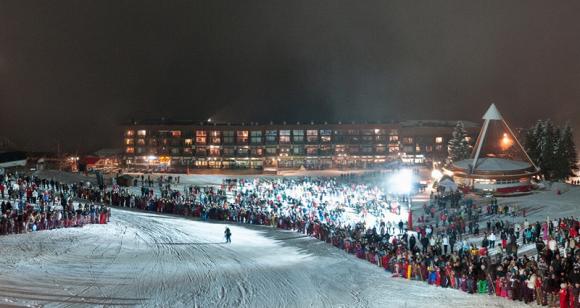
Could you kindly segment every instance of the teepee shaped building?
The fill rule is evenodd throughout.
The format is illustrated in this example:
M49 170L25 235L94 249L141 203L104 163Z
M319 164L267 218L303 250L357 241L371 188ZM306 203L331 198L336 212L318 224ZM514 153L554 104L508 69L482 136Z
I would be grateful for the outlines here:
M528 155L494 104L492 104L483 117L484 122L470 158L453 163L448 169L452 171L456 182L475 191L488 191L500 195L527 192L531 191L531 178L538 173L538 169Z

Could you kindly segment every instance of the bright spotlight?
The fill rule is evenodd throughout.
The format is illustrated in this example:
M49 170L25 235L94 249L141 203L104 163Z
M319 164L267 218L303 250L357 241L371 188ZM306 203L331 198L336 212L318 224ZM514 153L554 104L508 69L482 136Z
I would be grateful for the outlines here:
M394 193L401 194L408 194L412 192L413 186L413 174L411 170L407 169L402 169L394 175L391 179L391 184L392 188L391 188Z
M443 174L440 170L436 169L433 169L431 173L431 175L432 179L433 179L437 181L438 181L442 178Z

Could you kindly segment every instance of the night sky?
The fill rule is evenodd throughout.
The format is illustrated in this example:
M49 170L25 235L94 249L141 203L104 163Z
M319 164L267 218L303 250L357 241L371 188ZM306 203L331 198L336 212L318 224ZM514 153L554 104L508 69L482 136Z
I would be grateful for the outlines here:
M494 101L512 126L530 126L536 119L549 117L561 123L569 120L580 134L580 3L576 1L275 1L103 1L4 1L0 1L0 134L26 149L56 150L57 142L66 150L90 151L105 147L120 146L119 124L127 120L159 117L200 120L211 117L218 121L333 121L403 119L456 119L479 120L489 104Z

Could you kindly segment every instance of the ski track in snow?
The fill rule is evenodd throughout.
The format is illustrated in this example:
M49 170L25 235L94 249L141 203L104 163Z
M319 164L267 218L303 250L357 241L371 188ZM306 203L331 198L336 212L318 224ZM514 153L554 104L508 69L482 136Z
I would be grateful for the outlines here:
M113 209L110 225L89 225L82 228L63 229L0 237L0 305L20 305L62 307L112 306L197 307L516 307L530 306L485 295L471 295L455 290L436 288L421 282L392 278L380 268L317 240L301 236L295 232L274 230L270 227L229 225L233 233L232 244L223 243L224 224L202 222L178 217Z

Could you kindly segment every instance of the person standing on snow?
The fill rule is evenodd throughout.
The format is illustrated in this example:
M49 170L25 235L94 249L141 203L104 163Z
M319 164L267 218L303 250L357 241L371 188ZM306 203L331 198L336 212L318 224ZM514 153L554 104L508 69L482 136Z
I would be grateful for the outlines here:
M225 237L226 239L226 243L231 243L231 236L232 234L229 228L229 227L226 226L226 228L224 232Z

